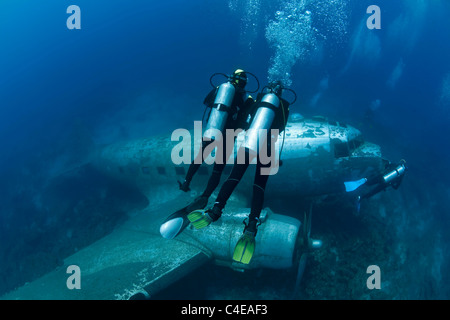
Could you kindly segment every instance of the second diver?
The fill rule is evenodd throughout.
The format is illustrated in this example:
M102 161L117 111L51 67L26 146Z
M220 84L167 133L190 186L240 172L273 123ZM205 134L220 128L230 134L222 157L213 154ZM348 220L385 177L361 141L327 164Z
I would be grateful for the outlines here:
M241 146L238 152L237 159L245 157L245 161L242 163L237 162L234 166L228 178L222 186L213 207L206 210L195 210L188 215L188 218L195 228L200 229L205 227L219 219L228 200L236 187L241 180L249 165L252 161L256 159L256 170L254 180L250 214L245 225L244 230L234 249L233 260L246 264L250 264L255 248L255 239L260 222L259 218L263 205L265 188L269 177L267 161L262 161L262 148L266 148L267 153L274 152L270 143L273 143L271 133L273 129L278 133L283 132L285 128L289 113L289 102L282 98L283 87L280 81L274 81L264 88L263 92L259 94L254 105L253 115L250 126L246 134L245 141Z
M175 237L185 229L189 223L187 216L192 211L205 208L209 198L220 182L220 179L228 158L231 154L227 154L227 139L226 130L230 129L234 131L241 129L245 131L248 127L248 117L254 101L250 94L245 89L248 80L247 73L252 74L241 69L236 69L233 74L229 75L227 81L218 86L213 86L213 88L204 99L204 103L210 111L205 130L203 136L201 149L196 157L190 165L184 181L179 183L180 189L186 192L190 190L190 184L194 176L200 167L204 160L209 154L205 154L206 148L212 144L217 138L213 132L220 133L222 150L217 149L213 170L203 193L187 206L177 211L169 216L160 227L160 233L165 238L171 239ZM214 148L208 148L210 154ZM258 79L254 76L258 84L258 91L259 87Z

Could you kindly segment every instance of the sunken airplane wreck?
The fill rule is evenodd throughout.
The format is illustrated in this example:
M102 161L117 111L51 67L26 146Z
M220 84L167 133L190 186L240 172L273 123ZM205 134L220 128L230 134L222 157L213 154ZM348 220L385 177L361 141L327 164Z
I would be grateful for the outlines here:
M166 135L111 145L101 148L91 155L90 162L102 173L138 188L150 200L147 208L131 215L127 221L108 235L65 259L64 266L2 297L4 299L121 299L150 298L158 292L211 260L218 265L240 270L255 268L298 268L297 283L301 277L309 250L321 248L321 241L310 239L311 221L311 212L298 212L298 218L278 214L265 207L261 215L262 224L256 237L256 248L251 264L245 265L232 261L234 246L242 233L242 222L249 212L246 201L252 195L248 193L253 180L253 174L245 176L231 199L221 219L207 228L199 230L189 226L174 239L164 239L160 233L160 227L169 214L185 206L195 198L195 191L184 193L178 189L177 180L184 177L188 164L176 166L171 162L171 151L175 143ZM275 196L291 202L300 197L310 197L346 193L357 199L367 197L391 186L397 189L406 170L404 162L394 164L382 158L379 146L363 140L360 131L351 126L318 117L306 119L294 113L288 121L284 137L280 136L276 144L283 143L282 164L277 174L271 177L266 194L267 198ZM81 289L68 290L68 266L79 266L81 281ZM191 186L192 190L201 190L205 184L212 166L203 165ZM244 140L242 134L237 137L236 147ZM231 168L230 164L224 173Z

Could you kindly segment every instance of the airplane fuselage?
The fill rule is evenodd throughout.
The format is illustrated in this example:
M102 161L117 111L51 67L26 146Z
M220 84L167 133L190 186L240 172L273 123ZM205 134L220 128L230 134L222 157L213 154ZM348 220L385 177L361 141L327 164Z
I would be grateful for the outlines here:
M282 146L281 163L277 173L270 177L269 189L271 194L281 194L289 196L312 196L344 192L343 182L381 173L384 167L379 146L362 140L360 131L351 126L330 121L320 117L309 119L291 117L284 132L279 135L275 148L277 159ZM138 187L146 194L156 185L176 185L176 180L184 180L188 167L194 156L193 151L190 160L183 164L174 164L171 157L172 151L176 145L184 144L190 144L187 150L194 150L194 144L199 141L172 141L169 135L148 138L110 145L103 148L95 157L94 162L101 171L120 180L125 181ZM204 163L193 180L192 186L202 189L210 175L213 165ZM253 182L253 173L245 175L240 188L248 188ZM235 147L235 153L244 140L245 131L237 136ZM228 176L233 164L227 164L223 176ZM214 159L206 159L211 164ZM215 157L213 152L209 157Z

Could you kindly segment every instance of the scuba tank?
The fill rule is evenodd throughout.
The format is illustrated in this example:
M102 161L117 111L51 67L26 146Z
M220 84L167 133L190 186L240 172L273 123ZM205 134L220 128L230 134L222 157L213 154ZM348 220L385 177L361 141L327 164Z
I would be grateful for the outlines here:
M258 143L263 144L267 138L267 133L271 126L275 117L275 110L280 107L280 100L276 94L272 93L267 93L262 98L259 106L245 137L245 142L244 146L253 152L258 153Z
M244 147L257 154L259 153L259 144L263 145L267 137L268 130L270 129L275 118L276 112L281 103L280 100L282 87L280 81L276 81L269 84L267 93L264 95L259 103L256 113L252 121L245 137Z
M236 90L233 84L228 81L228 82L221 84L219 88L216 96L214 102L205 130L204 137L205 137L215 141L217 132L219 132L222 134L227 120L229 111L233 101L235 92Z
M401 177L405 173L406 169L405 163L403 162L399 165L393 170L384 175L383 174L383 179L386 185L392 182L396 179Z
M218 74L228 78L227 82L220 85L217 91L211 111L205 129L203 137L212 140L216 140L219 136L218 131L223 135L224 131L235 95L237 89L243 92L247 82L247 74L249 74L255 78L257 85L256 91L245 91L253 93L259 90L259 82L257 77L253 73L240 69L236 69L233 74L228 76L221 73L215 73L210 78L210 83L215 89L216 87L211 80Z
M402 160L399 165L398 165L393 169L389 171L380 178L378 179L369 180L367 183L369 185L376 185L376 187L372 190L360 196L360 199L369 198L385 189L390 186L394 189L398 189L401 183L406 171L406 161Z

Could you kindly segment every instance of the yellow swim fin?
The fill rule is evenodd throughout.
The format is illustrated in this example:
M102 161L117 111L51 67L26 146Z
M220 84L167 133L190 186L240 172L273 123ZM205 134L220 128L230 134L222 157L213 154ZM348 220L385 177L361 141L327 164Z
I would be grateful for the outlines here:
M244 233L240 238L237 243L233 254L233 260L244 264L249 264L253 256L255 249L255 239L254 235Z
M212 220L206 212L206 210L195 210L187 215L187 218L196 229L201 229L209 225L212 221Z

